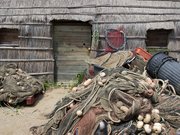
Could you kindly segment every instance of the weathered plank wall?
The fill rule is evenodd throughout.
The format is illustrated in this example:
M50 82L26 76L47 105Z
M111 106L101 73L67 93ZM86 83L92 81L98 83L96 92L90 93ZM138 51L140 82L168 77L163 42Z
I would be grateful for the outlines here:
M180 61L180 21L176 21L178 22L175 22L175 26L174 33L171 34L171 39L170 37L169 42L168 49L172 51L168 53L170 54L169 55L176 58Z
M6 47L0 45L0 64L13 63L17 63L18 67L32 75L39 76L39 75L44 76L44 79L51 80L53 81L54 60L53 56L53 52L52 43L51 45L52 39L50 30L51 25L36 25L32 24L30 25L20 25L19 30L19 39L18 43L16 47L12 47L12 44L6 45Z
M28 69L27 68L28 72L35 71L40 72L53 72L53 54L52 50L50 26L44 25L55 19L58 20L70 20L88 22L92 23L92 29L98 29L100 36L100 40L99 45L103 46L103 47L107 45L104 36L106 29L115 29L119 28L123 30L126 34L127 42L126 49L132 49L136 47L141 47L145 48L146 46L145 42L146 38L147 30L152 29L172 29L175 31L170 35L169 40L168 49L175 51L180 50L180 1L172 2L172 0L163 1L159 0L149 0L147 1L131 0L67 0L0 0L0 27L19 28L21 32L20 36L19 47L27 47L31 50L25 50L27 56L24 56L22 50L18 50L14 55L19 58L27 59L31 60L37 59L42 60L46 59L48 61L41 61L41 63L39 67L34 65L33 69ZM176 58L180 59L180 52L171 52L170 54ZM24 23L31 23L44 24L42 25L21 25ZM30 28L31 35L26 36L26 32ZM9 58L13 50L8 50ZM2 57L2 62L5 57L5 53ZM40 51L39 48L45 49ZM40 63L40 62L32 62L35 63ZM33 48L34 50L30 49Z

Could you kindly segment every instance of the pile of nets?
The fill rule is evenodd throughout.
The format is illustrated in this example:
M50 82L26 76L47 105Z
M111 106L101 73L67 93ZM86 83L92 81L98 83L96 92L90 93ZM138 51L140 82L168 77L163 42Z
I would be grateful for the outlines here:
M42 83L40 81L29 75L25 72L18 68L16 64L5 64L7 65L0 66L0 101L3 102L9 103L11 105L15 105L24 101L27 97L32 96L41 92L44 91L44 87Z
M152 134L173 135L180 126L180 98L175 92L173 87L166 81L158 79L151 80L147 75L145 70L142 74L131 71L122 67L118 67L110 70L106 69L102 71L96 76L92 79L89 79L77 87L70 93L57 103L55 108L49 116L49 121L45 124L37 127L33 127L29 130L31 130L32 134L37 135L101 135L99 134L108 135L139 135Z

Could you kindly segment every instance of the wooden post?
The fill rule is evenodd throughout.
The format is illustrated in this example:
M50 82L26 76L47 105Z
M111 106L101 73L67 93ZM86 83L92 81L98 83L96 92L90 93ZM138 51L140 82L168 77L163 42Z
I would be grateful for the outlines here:
M98 28L96 23L95 26L94 24L92 28L93 32L92 39L92 44L90 50L97 50L98 49L99 41L99 33ZM95 58L97 54L97 52L95 51L90 51L90 58Z

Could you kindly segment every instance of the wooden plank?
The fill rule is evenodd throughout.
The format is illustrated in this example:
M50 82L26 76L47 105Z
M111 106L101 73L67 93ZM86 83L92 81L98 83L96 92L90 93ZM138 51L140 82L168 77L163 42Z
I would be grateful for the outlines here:
M52 24L48 23L0 23L0 25L34 25L42 27L43 26L52 26Z
M61 40L65 39L74 40L78 40L76 39L80 40L84 39L85 40L90 39L86 37L91 37L91 36L89 33L88 35L82 34L77 35L77 33L73 35L68 34L70 35L65 34L63 35L64 34L58 35L58 34L55 36L54 37L55 39L59 39L60 37Z
M55 47L54 51L55 50L59 52L62 51L62 52L66 51L70 51L70 49L73 53L73 51L76 52L87 52L89 47L88 44L84 43L74 44L68 43L70 44L64 43L62 44L56 43L56 46L53 47Z
M17 7L0 7L0 9L68 9L66 8L71 9L86 8L91 8L106 7L112 7L110 8L117 7L132 8L147 8L158 9L156 8L165 9L179 9L179 7L177 7L169 5L164 6L162 5L151 5L143 4L143 3L139 5L137 4L131 3L133 4L126 5L108 4L92 5L85 5L69 6L60 6L62 7L58 6L35 6L31 7L33 6ZM180 1L178 0L172 0L178 2Z
M66 61L70 60L73 61L71 60L78 61L76 60L80 61L78 60L84 60L89 58L89 56L75 56L77 57L73 56L56 56L56 60L68 60Z
M155 16L164 15L180 15L180 13L175 13L177 12L171 13L165 13L167 12L161 13L156 13L158 12L152 13L136 12L112 12L106 13L100 12L96 13L92 12L86 13L78 12L80 13L61 13L57 12L59 13L45 13L47 14L42 13L38 13L30 14L32 13L23 14L25 13L17 14L0 14L1 17L8 16L29 16L33 15L34 16L49 15L69 15L73 16L71 15L82 16L80 15L88 16L103 15L142 15L140 16L147 15L155 15L153 16L157 15ZM177 9L176 7L175 9Z
M82 37L80 38L85 38L86 40L87 37L91 37L91 34L85 33L77 33L79 34L75 33L53 33L55 34L54 37L54 38L58 37L56 38L62 38L63 40L63 37L75 38Z
M43 62L52 61L53 63L54 59L0 59L0 62Z
M44 37L32 36L18 36L19 38L32 39L37 39L48 40L52 40L52 37Z
M126 36L126 39L146 39L148 37L144 36ZM180 37L179 36L173 37L170 36L169 39L173 40L177 40L180 39ZM100 35L100 39L101 38L105 40L105 36L104 35Z
M62 37L64 38L57 38L54 40L55 46L58 42L58 44L63 44L61 45L68 44L75 44L73 45L77 44L81 44L86 43L87 44L91 42L91 40L87 38L87 39L80 38L82 37L71 39L73 38ZM57 40L58 39L60 40Z
M0 46L1 51L2 49L5 50L30 50L28 51L35 50L40 50L47 51L51 51L54 49L52 48L42 48L28 47L2 47Z
M90 47L91 43L87 41L83 41L85 42L81 41L74 42L71 40L67 41L64 41L66 42L60 41L54 41L54 47L57 47L55 48L60 47L69 47L76 46L74 47L78 46L77 47L81 46L82 48L82 44L84 47L84 45Z
M34 14L30 13L26 13L28 14L4 14L0 15L1 17L8 16L33 16L31 15L35 16L48 15L80 15L78 16L84 15L89 16L93 16L96 14L92 13L45 13L47 14L41 13L32 13Z
M90 33L91 31L91 27L89 26L74 26L71 24L72 25L64 26L56 26L54 27L55 29L54 33L55 32L59 31L64 32L86 32Z
M90 44L91 40L87 38L86 39L80 38L82 37L74 38L65 37L61 38L56 38L54 41L56 46L57 42L58 44L64 46L62 45L68 44L66 45L70 44L74 45L79 44L84 44L82 43ZM57 40L58 39L60 40Z
M83 74L83 72L74 72L68 73L60 72L62 73L57 73L57 78L60 82L60 79L64 80L68 79L71 80L77 78L78 73L79 74ZM84 73L85 73L85 72L84 71Z
M129 11L131 12L127 12L123 11L125 12L105 12L107 13L102 12L94 13L95 12L81 13L83 12L75 13L59 13L61 12L55 13L46 13L46 15L85 15L89 16L102 15L180 15L180 13L175 12L171 13L167 12L157 13L159 12L152 12L154 13L150 12L135 12ZM45 15L44 13L40 13L32 14L31 13L25 14L24 13L18 14L12 14L14 15L10 14L4 14L6 13L0 15L1 16L22 16L37 15Z
M57 81L62 81L63 80L67 81L76 79L77 77L77 73L70 73L68 74L60 73L58 74L57 75Z
M65 60L56 60L56 66L58 67L62 65L63 63L63 66L87 66L87 62L86 64L84 60L75 60L77 61L73 60L67 60L69 61Z
M56 48L55 52L67 52L65 53L78 52L76 53L81 52L88 52L88 48L81 46L79 47L65 47L67 48L63 47L65 48L61 47Z
M84 43L80 42L79 43L77 42L71 43L73 42L68 42L61 44L63 43L59 43L57 42L55 43L54 44L54 48L61 48L65 47L66 48L74 46L77 47L85 48L89 48L91 45L91 43L85 42Z
M74 57L81 56L88 56L89 54L89 52L79 52L81 51L77 52L74 52L74 51L70 53L59 51L61 52L57 52L54 54L59 53L59 56L65 56L63 57L70 56Z
M93 24L128 24L143 23L153 23L168 22L176 22L180 21L180 19L178 18L176 19L172 19L158 20L154 20L146 21L148 20L138 21L132 21L134 20L130 21L95 21L91 23Z
M62 71L65 73L78 72L78 71L81 72L85 70L88 66L78 66L80 65L74 66L76 65L70 66L65 65L61 65L57 67L57 71L59 72L63 72Z
M146 36L126 36L126 39L146 39ZM100 35L100 39L101 38L105 39L105 35ZM112 35L111 37L113 37ZM116 37L115 35L114 37Z
M56 38L61 38L61 40L64 39L68 38L71 39L75 39L80 37L80 39L87 39L87 37L91 37L91 34L81 33L80 32L77 36L77 33L71 33L73 34L67 33L68 34L63 33L65 34L59 33L54 33L57 34L53 37Z
M79 74L81 74L85 72L86 68L79 70L74 70L76 69L69 71L71 70L67 70L66 68L66 70L62 72L62 70L58 70L56 73L58 74L56 75L75 75L75 76Z
M0 47L19 47L19 44L0 44Z
M81 34L91 35L92 32L90 30L84 31L86 30L82 31L81 30L77 31L79 30L75 31L69 31L71 30L67 31L58 30L54 31L54 34L62 34L64 36L63 34L68 34L66 35L72 34L76 34L76 36L78 32L78 35Z
M35 76L38 75L53 75L55 73L51 72L43 72L39 73L29 73L27 74Z

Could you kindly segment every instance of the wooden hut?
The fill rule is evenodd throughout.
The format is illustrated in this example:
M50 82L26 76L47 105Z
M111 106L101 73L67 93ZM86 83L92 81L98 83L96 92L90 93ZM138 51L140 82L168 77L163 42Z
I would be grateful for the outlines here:
M44 77L47 80L53 80L55 77L55 81L69 80L74 78L78 73L83 72L87 65L84 60L88 59L90 55L95 57L96 53L88 51L88 48L97 49L106 46L107 44L105 36L105 31L108 29L122 29L126 35L126 43L125 48L128 50L138 47L146 48L151 50L156 49L161 49L170 50L169 54L179 59L180 61L180 4L179 0L0 0L0 64L10 63L15 62L21 68L32 75ZM95 42L92 42L93 37L92 36L94 31L98 31L99 35L99 40Z

